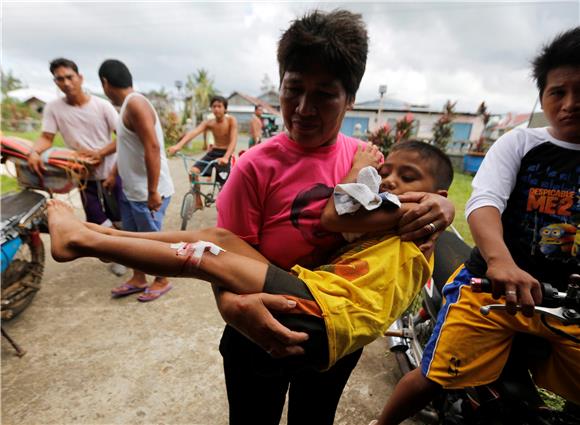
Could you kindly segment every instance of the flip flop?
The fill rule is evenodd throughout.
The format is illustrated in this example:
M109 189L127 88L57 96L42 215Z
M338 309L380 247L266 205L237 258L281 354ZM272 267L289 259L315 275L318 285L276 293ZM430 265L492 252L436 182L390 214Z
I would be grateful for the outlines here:
M155 290L153 290L149 288L145 289L145 292L138 297L138 301L143 302L147 302L152 301L157 299L167 292L172 289L172 285L171 284L167 284L163 289Z
M146 287L138 287L133 285L129 283L125 283L120 286L112 289L111 292L111 296L114 298L120 297L128 295L139 292L143 292L148 288Z

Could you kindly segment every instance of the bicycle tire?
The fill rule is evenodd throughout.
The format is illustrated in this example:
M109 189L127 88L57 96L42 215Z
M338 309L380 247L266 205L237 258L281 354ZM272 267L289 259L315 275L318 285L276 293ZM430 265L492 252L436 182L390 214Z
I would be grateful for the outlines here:
M195 196L193 192L189 190L184 196L181 207L181 219L182 217L181 225L181 231L186 230L188 223L191 219L193 215L194 211L195 200Z
M41 284L45 261L45 254L44 245L39 235L39 231L33 231L27 235L12 261L2 275L1 316L2 320L10 320L17 316L29 306L39 289Z

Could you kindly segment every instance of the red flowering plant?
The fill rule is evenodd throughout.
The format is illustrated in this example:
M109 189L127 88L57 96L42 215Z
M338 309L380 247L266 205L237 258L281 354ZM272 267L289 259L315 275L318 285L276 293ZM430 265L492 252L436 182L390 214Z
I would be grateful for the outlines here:
M376 130L368 135L368 140L377 146L382 153L386 156L388 153L391 147L395 142L395 138L392 132L391 126L387 122Z
M395 128L395 143L396 143L408 140L410 138L414 125L415 120L414 119L413 114L409 112L399 120L397 122Z

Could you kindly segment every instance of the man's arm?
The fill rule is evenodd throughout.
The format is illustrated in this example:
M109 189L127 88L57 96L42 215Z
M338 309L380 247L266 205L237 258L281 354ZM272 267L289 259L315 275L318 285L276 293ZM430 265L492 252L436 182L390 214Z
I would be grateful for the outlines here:
M179 141L179 142L172 146L167 149L168 153L171 155L173 155L180 150L190 141L199 135L207 130L209 121L205 120L194 129L185 134Z
M223 157L218 159L218 163L225 164L229 162L230 158L235 150L237 142L237 137L238 131L237 126L237 122L236 118L232 116L228 116L229 130L229 138L230 140L226 152Z
M161 148L155 130L155 114L148 102L140 96L130 100L126 109L126 116L129 126L138 136L144 147L145 162L147 173L148 207L151 211L158 211L162 204L162 200L157 190L159 180L161 164Z
M42 133L38 140L34 144L30 153L28 157L28 161L29 167L39 175L41 175L45 168L40 157L40 154L52 146L55 135L54 133L42 132Z
M261 138L261 126L259 120L260 119L255 116L253 116L250 122L250 135L254 140L257 144L258 144Z
M509 313L516 314L516 303L521 304L523 314L529 317L533 315L533 305L540 303L542 299L541 289L537 280L529 274L517 266L504 241L503 234L503 227L499 210L491 205L474 210L468 217L468 223L476 245L487 264L486 276L493 282L493 294L496 299L505 291L506 306Z

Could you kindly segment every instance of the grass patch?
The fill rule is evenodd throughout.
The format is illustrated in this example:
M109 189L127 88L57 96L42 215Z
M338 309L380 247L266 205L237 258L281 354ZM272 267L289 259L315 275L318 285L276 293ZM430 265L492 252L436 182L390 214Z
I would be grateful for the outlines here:
M469 175L456 172L454 176L454 179L449 191L449 197L456 209L455 219L453 223L454 226L463 237L468 244L472 246L474 245L473 239L464 215L465 205L471 194L472 189L471 184L473 177Z
M22 132L10 131L3 131L2 133L7 136L12 136L22 138L34 142L40 137L41 131ZM56 133L53 144L54 147L65 147L64 142L60 133Z
M0 175L0 193L1 195L18 190L18 184L16 178L6 175Z

